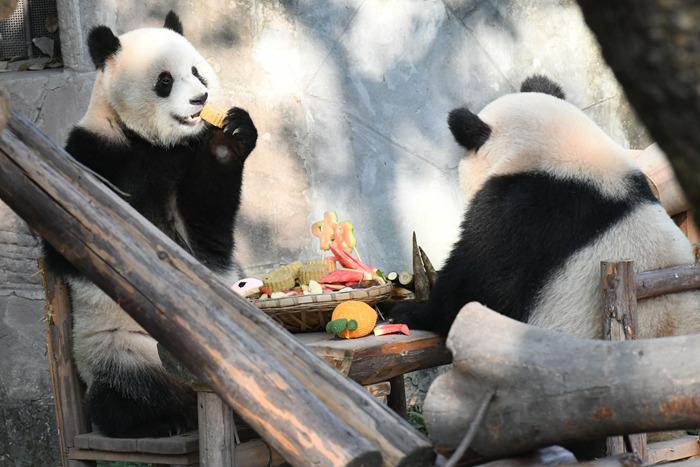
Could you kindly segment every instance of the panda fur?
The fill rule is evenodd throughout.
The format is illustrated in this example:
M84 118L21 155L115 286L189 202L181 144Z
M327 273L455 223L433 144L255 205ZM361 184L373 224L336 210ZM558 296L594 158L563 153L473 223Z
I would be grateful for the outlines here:
M163 28L146 28L134 30L117 37L104 25L90 30L88 45L97 73L87 113L69 133L66 149L75 159L108 181L116 192L152 223L221 277L231 284L234 221L239 207L244 161L256 145L257 131L248 113L240 108L229 109L222 130L202 121L197 115L209 97L218 90L217 76L205 60L182 34L182 25L176 14L169 12ZM119 437L161 436L193 428L196 421L195 396L189 387L166 373L159 358L156 341L109 297L84 277L50 246L45 244L47 261L65 277L70 288L73 311L73 353L79 373L87 385L87 406L92 421L103 434Z
M502 96L485 107L478 116L464 107L451 112L448 121L451 132L466 152L460 163L460 180L467 202L459 238L440 272L429 300L425 302L400 304L391 311L394 319L415 328L431 330L446 335L459 310L468 302L477 301L513 319L585 338L602 338L600 262L605 260L632 259L638 272L693 262L690 243L655 199L641 171L627 153L580 110L566 101L560 87L541 75L523 82L523 92ZM639 337L654 337L700 332L700 295L694 291L640 301L638 307Z

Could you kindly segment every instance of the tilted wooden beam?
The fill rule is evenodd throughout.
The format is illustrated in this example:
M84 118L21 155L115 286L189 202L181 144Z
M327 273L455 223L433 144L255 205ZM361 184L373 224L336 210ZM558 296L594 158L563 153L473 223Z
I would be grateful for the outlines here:
M121 305L129 314L193 373L207 383L259 433L293 465L426 465L434 458L429 441L396 414L378 403L359 385L343 377L252 304L233 293L210 272L91 175L80 169L66 153L20 115L12 114L7 129L0 133L0 198L79 269Z
M526 452L539 447L613 435L690 428L700 425L700 360L693 357L700 349L700 335L620 342L581 339L514 321L477 303L470 303L461 310L451 329L447 343L453 354L454 368L437 378L429 390L424 406L424 414L428 431L439 450L453 450L464 435L483 395L495 388L496 392L479 431L471 445L471 459L499 458Z

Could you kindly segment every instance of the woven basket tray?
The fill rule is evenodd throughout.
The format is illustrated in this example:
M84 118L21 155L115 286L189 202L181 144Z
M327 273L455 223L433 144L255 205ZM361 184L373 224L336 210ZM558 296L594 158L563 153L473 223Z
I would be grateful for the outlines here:
M311 332L324 330L334 308L340 303L347 300L358 300L372 305L389 297L393 284L389 284L344 292L335 292L322 294L287 297L277 299L255 300L251 302L289 330L293 332Z

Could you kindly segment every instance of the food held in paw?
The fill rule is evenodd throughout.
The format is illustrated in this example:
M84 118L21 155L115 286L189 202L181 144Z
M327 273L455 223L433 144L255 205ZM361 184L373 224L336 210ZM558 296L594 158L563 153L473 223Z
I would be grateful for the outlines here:
M206 104L203 108L200 114L201 119L206 121L212 125L217 127L222 128L226 117L226 111L222 110L214 105L210 104Z

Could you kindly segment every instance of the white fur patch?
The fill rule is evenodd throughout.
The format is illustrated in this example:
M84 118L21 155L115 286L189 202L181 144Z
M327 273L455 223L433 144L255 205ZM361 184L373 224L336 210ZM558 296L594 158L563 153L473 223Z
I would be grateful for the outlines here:
M529 323L538 326L557 330L585 338L601 338L603 317L600 281L600 262L608 260L634 260L637 272L693 262L690 243L658 204L642 204L591 245L579 251L558 271L554 273L553 279L543 290L530 316ZM687 292L638 301L639 335L643 338L695 333L700 332L700 292Z
M625 195L628 187L622 182L624 176L637 168L627 152L610 138L587 116L572 104L549 95L538 93L517 93L506 95L492 102L479 113L479 117L491 127L492 132L488 140L476 151L467 152L460 168L460 181L468 199L491 177L531 171L541 171L563 179L574 179L587 181L609 197L619 198Z
M214 152L217 159L220 163L225 163L229 161L231 157L231 152L228 147L221 145L219 145L214 148Z
M105 362L113 362L120 366L131 367L161 366L157 350L157 342L109 297L95 285L85 279L68 279L70 287L73 310L73 348L75 361L80 375L88 386L92 383L94 373L104 366Z

